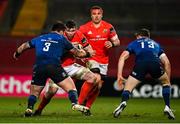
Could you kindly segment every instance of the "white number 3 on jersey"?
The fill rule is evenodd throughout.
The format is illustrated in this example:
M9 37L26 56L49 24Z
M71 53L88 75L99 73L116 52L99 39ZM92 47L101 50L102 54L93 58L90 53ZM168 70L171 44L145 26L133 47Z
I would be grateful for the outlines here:
M51 43L47 42L43 45L45 45L43 49L43 51L49 51L49 46L50 48Z

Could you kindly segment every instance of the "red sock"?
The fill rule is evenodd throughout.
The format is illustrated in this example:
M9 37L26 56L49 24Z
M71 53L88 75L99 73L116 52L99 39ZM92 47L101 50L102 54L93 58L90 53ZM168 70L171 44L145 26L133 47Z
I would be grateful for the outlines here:
M91 108L92 105L96 99L100 92L100 89L96 86L94 90L93 88L93 90L89 95L86 102L86 107Z
M82 86L81 89L78 100L79 104L83 104L87 97L94 85L93 83L89 83L86 81L85 81Z
M37 110L40 111L42 111L45 107L50 101L52 97L51 97L47 99L44 95L41 102L39 105Z

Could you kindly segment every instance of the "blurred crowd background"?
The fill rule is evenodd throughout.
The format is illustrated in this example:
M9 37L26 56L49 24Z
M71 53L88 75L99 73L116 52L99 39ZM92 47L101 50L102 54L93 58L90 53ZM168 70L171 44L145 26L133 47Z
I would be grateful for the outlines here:
M0 3L0 34L23 35L35 35L44 32L48 31L50 24L56 20L60 20L64 21L68 19L73 19L80 25L88 21L90 18L89 10L92 5L100 5L104 10L104 19L112 23L116 29L120 36L128 36L135 30L141 27L145 27L149 28L154 35L158 35L179 36L180 32L179 33L180 25L180 9L179 4L180 6L180 1L178 0L118 0L1 0Z
M142 28L148 28L151 32L151 37L161 43L165 50L171 62L172 66L172 79L179 80L180 78L180 11L180 0L0 0L0 68L0 74L10 75L25 74L31 74L32 70L32 66L34 59L34 51L28 52L21 56L19 61L15 62L16 61L12 59L12 55L18 45L40 34L48 32L50 28L52 23L58 20L64 21L72 19L76 21L79 26L90 20L90 15L89 11L90 7L94 5L98 5L102 7L104 11L103 19L109 22L113 25L117 32L121 41L121 46L116 48L111 49L109 52L110 59L108 75L111 77L116 77L117 67L117 63L119 56L122 51L130 41L134 40L133 34L137 29ZM131 58L125 67L124 75L128 75L133 65Z

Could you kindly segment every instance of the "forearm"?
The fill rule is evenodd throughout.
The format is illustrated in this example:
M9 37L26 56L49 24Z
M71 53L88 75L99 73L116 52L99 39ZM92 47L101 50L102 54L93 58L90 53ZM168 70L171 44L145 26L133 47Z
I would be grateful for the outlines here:
M115 36L112 38L111 37L111 42L113 47L118 46L120 46L120 41L117 35Z
M30 46L28 42L27 42L25 43L24 43L20 46L19 46L13 55L14 59L17 59L22 53L24 51L29 48L30 48Z
M90 53L89 52L85 52L83 49L79 50L75 48L74 49L70 51L77 57L82 58L89 57L90 55Z
M20 54L27 49L30 48L29 43L27 42L25 43L24 43L20 46L17 48L16 52L18 52Z
M124 67L124 59L119 59L118 66L118 72L117 76L120 77L118 76L122 76L122 72Z

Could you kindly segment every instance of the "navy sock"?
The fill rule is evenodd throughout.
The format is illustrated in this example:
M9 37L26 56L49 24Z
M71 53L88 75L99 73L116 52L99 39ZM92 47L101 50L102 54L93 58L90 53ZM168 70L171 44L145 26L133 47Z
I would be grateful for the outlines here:
M37 98L37 97L33 95L30 95L28 99L28 107L29 109L33 109L35 102L36 104Z
M68 96L72 104L77 104L78 100L78 95L76 90L71 90L68 92Z
M127 101L129 98L130 92L128 90L124 90L126 91L123 91L122 96L122 102L125 101Z
M163 86L162 93L165 104L169 107L170 107L170 86Z

